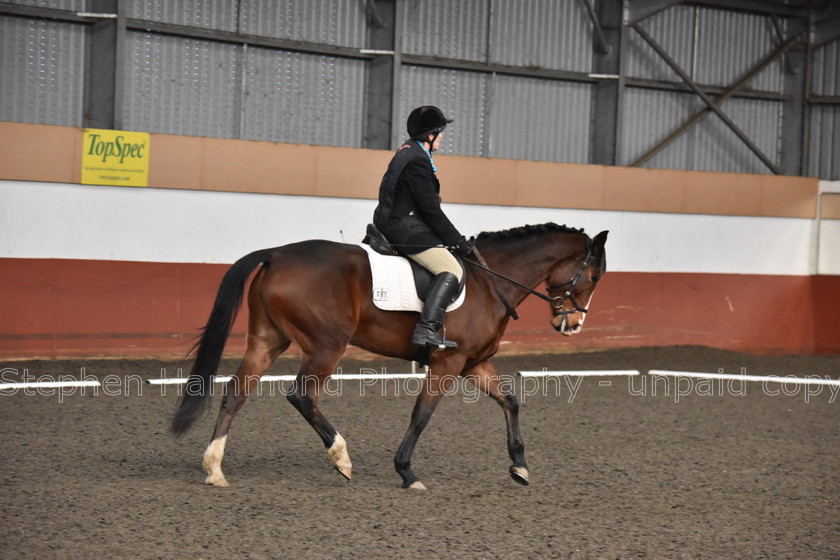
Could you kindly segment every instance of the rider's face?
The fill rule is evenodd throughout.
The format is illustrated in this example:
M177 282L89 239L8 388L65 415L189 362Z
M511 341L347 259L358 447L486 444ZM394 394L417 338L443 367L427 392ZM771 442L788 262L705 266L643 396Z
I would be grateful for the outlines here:
M434 152L438 150L443 132L439 133L438 133L434 141L431 146L430 152Z

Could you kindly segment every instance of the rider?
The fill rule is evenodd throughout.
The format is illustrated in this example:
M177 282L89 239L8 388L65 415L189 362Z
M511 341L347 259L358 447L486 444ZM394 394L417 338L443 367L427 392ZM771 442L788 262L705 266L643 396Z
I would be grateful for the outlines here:
M419 347L446 348L457 348L456 342L445 340L438 332L443 325L443 318L446 308L456 297L463 272L459 263L447 247L464 256L472 252L472 246L441 210L440 186L431 154L438 149L442 131L453 119L446 118L441 110L434 106L421 106L412 111L407 120L407 130L410 138L395 153L382 179L379 194L379 203L374 213L373 223L397 249L433 274L434 278L427 294L420 319L411 337L411 343Z

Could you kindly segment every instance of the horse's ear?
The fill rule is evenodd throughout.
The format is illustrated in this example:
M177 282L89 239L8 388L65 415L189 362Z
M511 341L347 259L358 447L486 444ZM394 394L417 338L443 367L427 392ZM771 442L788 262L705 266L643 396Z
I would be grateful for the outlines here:
M593 254L599 258L600 275L606 274L607 269L605 245L609 231L605 230L596 235L593 241Z
M593 249L597 252L601 251L604 247L606 242L609 231L605 230L596 235L593 241Z

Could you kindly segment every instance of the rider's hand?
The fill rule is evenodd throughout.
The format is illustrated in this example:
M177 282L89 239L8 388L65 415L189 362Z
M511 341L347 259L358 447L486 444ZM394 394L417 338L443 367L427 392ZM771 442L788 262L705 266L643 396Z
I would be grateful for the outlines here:
M472 253L474 246L474 241L468 240L463 235L454 248L457 254L463 257L468 255Z

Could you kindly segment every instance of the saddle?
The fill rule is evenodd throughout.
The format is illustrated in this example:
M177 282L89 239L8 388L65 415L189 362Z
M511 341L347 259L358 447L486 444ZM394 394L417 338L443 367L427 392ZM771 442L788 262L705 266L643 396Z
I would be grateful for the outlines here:
M430 285L434 277L432 273L404 255L392 245L377 227L372 223L367 225L366 234L362 241L377 253L384 255L404 258L411 266L414 278L414 282L418 298L424 302ZM464 264L460 256L454 255L457 260L462 270L461 281L458 288L458 297L463 293L466 276Z

